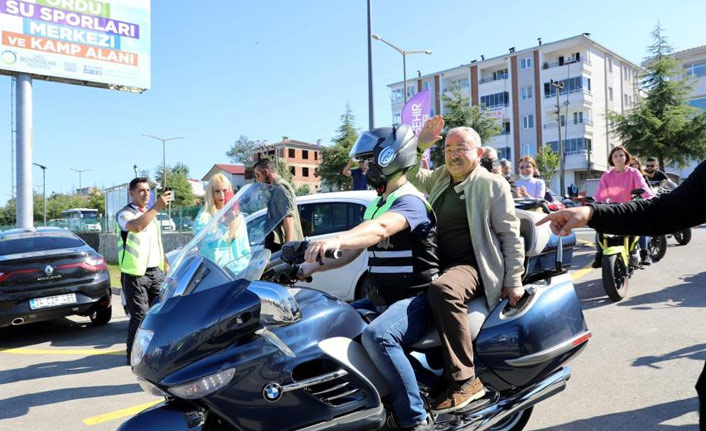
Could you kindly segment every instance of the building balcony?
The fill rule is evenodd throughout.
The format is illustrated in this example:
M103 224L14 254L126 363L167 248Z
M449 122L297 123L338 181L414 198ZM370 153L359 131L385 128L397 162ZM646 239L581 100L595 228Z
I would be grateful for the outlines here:
M593 126L593 121L588 121L576 122L570 121L569 123L569 127L576 126L582 127L581 126L591 127ZM553 123L547 123L543 125L544 130L545 129L556 129L559 123L555 122L551 122ZM564 121L561 125L563 128L566 124Z
M576 64L582 64L590 66L592 64L585 58L581 58L577 60L576 59L560 61L550 62L545 62L541 65L543 70L549 69Z
M488 83L496 81L506 80L509 78L509 74L497 74L499 75L485 77L479 80L479 83L482 84Z

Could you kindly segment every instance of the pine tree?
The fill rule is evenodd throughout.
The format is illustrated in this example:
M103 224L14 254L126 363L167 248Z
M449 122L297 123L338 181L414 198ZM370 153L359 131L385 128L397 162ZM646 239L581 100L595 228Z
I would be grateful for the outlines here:
M700 113L698 109L686 103L691 87L686 79L672 79L679 74L678 62L672 54L672 49L659 23L651 34L654 41L648 48L649 56L644 65L646 72L641 78L641 88L648 94L634 109L624 114L614 113L609 114L613 129L630 151L641 157L656 156L663 167L670 164L683 166L693 159L699 160L706 157L706 112Z
M340 116L341 124L337 130L338 134L332 141L334 145L324 148L322 152L322 162L320 166L319 172L322 179L323 186L331 190L349 190L351 187L351 179L342 175L342 171L349 161L349 154L358 137L358 133L355 127L355 118L350 106L347 102L345 108L345 112Z
M244 135L241 135L233 144L230 148L226 153L226 154L233 163L245 163L250 160L253 150L255 146L255 142Z

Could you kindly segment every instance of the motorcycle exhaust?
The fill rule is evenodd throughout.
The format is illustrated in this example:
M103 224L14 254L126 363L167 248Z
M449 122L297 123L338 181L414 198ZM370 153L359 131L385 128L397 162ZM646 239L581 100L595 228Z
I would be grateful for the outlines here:
M499 401L495 404L486 408L463 417L464 421L463 425L455 429L479 431L487 430L509 417L537 404L542 401L564 390L567 382L571 375L569 367L562 367L562 368L535 385L525 389L510 397Z
M15 326L20 325L24 323L24 319L22 318L16 318L11 321L11 325Z

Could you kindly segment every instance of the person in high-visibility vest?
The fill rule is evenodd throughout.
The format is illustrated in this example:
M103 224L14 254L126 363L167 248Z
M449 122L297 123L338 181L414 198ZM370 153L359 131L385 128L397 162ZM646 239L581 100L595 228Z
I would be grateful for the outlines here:
M404 346L419 339L430 330L433 324L433 316L426 297L427 290L437 276L439 268L436 241L436 220L431 207L420 192L407 180L406 173L416 162L416 143L413 130L407 124L394 128L380 128L363 133L351 150L351 158L369 161L366 176L369 185L377 191L379 196L368 206L363 223L350 230L329 238L312 242L306 252L307 264L302 266L300 277L305 277L314 272L341 267L367 250L371 287L366 298L353 304L357 308L362 308L382 312L362 333L362 343L389 386L394 415L400 428L405 430L428 431L434 428L426 412L424 403L420 395L412 366L404 353ZM344 253L339 260L324 259L326 250L339 249ZM316 259L323 259L324 264L319 266Z
M151 188L147 178L139 177L133 179L129 184L131 203L122 208L116 216L118 239L118 262L121 273L121 283L130 317L127 338L127 360L129 365L134 336L141 322L150 306L159 293L161 284L168 267L163 247L159 222L156 217L159 212L167 206L172 197L171 191L167 191L158 197L152 207L148 208Z

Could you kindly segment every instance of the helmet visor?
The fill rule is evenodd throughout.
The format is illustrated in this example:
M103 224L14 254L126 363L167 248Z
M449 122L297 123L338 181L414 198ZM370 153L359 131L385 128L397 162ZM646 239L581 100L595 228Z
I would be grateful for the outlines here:
M349 158L357 159L364 158L373 154L373 151L380 138L374 135L367 132L362 133L353 146L349 154Z

